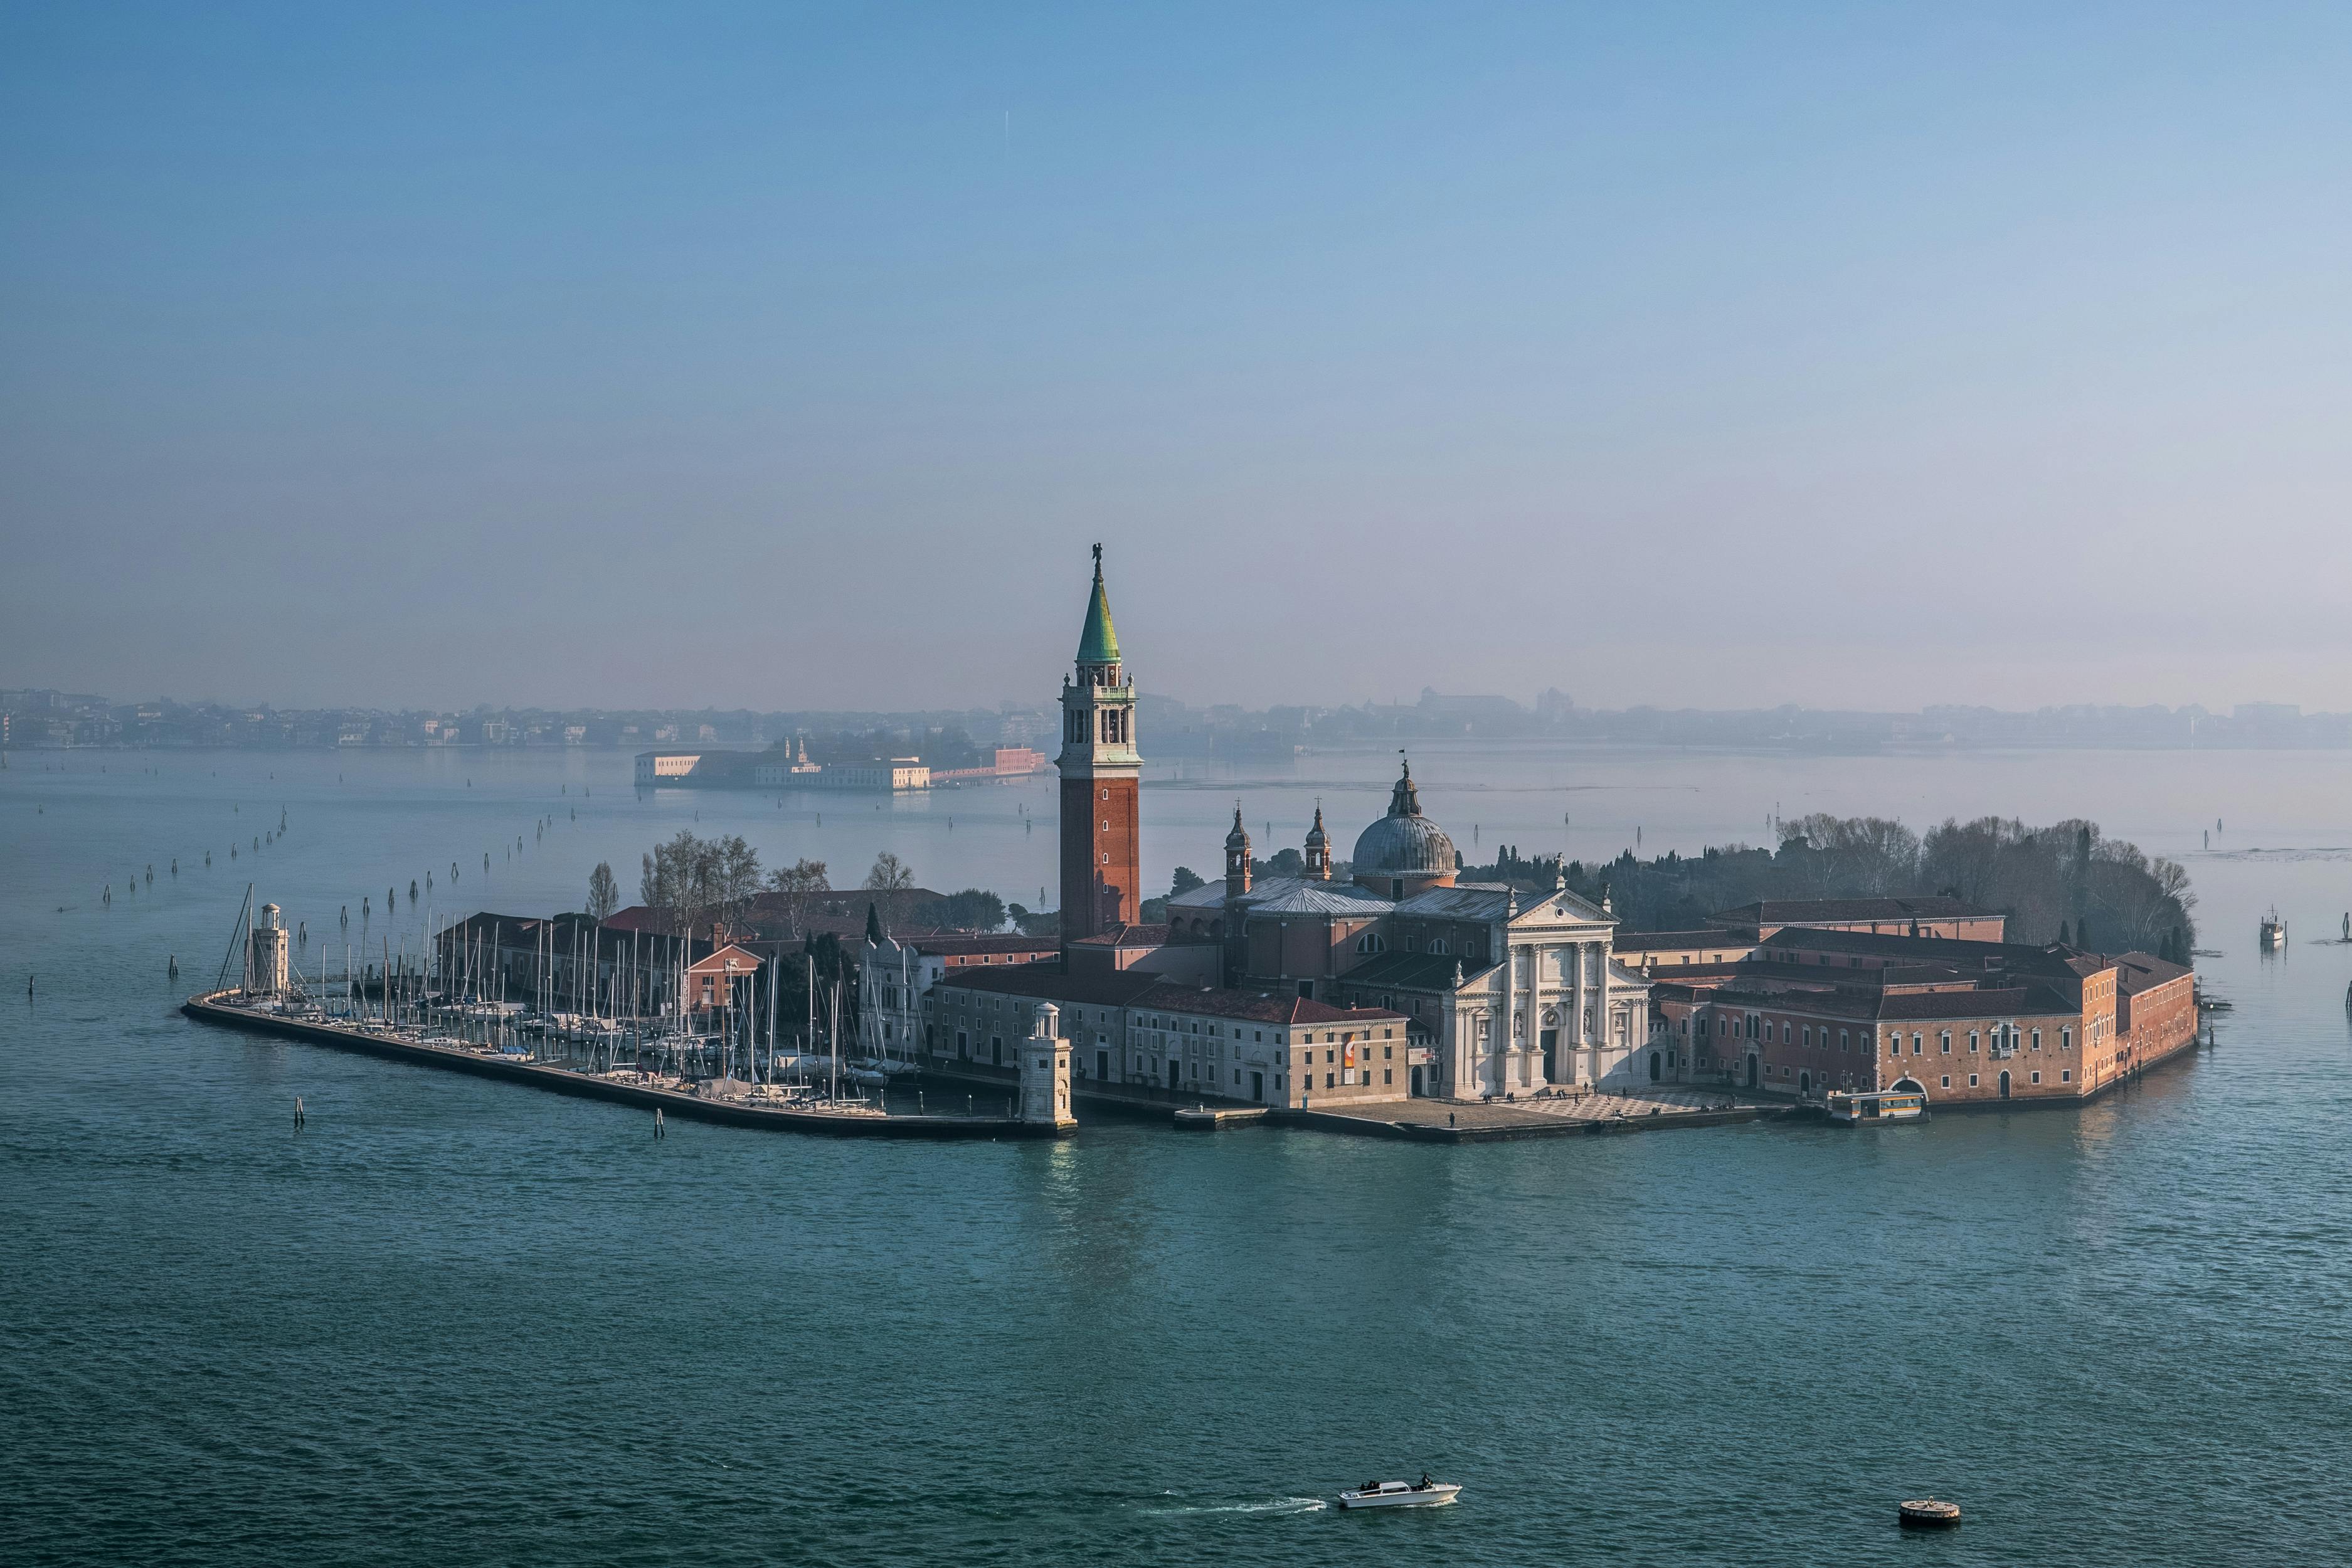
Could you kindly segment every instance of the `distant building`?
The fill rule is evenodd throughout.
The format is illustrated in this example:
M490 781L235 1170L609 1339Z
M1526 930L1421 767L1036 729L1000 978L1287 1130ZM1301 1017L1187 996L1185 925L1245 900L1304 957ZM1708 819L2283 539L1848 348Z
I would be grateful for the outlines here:
M635 783L639 787L652 787L664 784L678 784L690 780L703 763L703 753L699 752L646 751L635 755Z
M755 763L753 770L753 783L760 788L776 788L812 782L822 770L821 765L809 760L803 740L797 743L796 751L787 750L781 759Z
M826 764L809 781L821 789L899 792L929 789L931 771L917 757L900 757L877 762Z
M973 768L933 771L930 775L931 784L961 783L1024 776L1044 771L1049 761L1043 753L1025 746L1001 746L994 749L992 763Z

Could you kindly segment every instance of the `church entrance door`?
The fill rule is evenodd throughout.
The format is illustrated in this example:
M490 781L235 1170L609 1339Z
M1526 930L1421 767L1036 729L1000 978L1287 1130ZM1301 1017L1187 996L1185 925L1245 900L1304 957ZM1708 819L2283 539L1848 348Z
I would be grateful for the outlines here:
M1556 1061L1559 1034L1558 1028L1542 1028L1539 1032L1539 1043L1542 1053L1544 1072L1547 1082L1555 1083L1559 1081L1559 1071Z
M1649 1080L1654 1083L1660 1080L1662 1065L1660 1054L1654 1051L1649 1054L1648 1066Z
M1263 1073L1255 1071L1250 1074L1251 1098L1254 1102L1262 1102L1264 1098Z
M1752 1089L1757 1088L1759 1083L1759 1058L1751 1054L1746 1059L1746 1087Z
M1176 1091L1180 1087L1180 1063L1171 1059L1168 1064L1168 1087L1171 1091Z

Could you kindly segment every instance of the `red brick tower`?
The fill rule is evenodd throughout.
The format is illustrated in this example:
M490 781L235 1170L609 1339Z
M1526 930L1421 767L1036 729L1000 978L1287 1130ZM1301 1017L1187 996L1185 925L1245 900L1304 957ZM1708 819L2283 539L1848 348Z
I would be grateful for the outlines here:
M1092 593L1076 662L1076 679L1066 678L1061 700L1065 717L1064 743L1056 763L1062 776L1060 805L1061 935L1065 943L1137 921L1139 913L1139 757L1134 746L1134 687L1125 676L1106 595L1097 543Z

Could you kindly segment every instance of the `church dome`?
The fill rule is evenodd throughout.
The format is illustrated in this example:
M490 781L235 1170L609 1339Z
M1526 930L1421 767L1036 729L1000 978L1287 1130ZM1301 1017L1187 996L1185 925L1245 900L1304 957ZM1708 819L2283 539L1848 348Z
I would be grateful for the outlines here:
M1352 870L1360 877L1375 874L1395 877L1451 879L1457 871L1457 855L1452 840L1437 825L1422 815L1408 763L1394 788L1389 813L1365 828L1355 844Z

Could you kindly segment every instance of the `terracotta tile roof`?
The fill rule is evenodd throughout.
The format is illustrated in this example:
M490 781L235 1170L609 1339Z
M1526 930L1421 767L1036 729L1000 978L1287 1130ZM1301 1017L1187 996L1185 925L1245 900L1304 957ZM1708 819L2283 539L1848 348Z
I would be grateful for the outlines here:
M1736 919L1745 922L1790 923L1811 921L1905 921L1916 919L1992 918L1997 912L1979 908L1956 898L1938 895L1910 898L1880 898L1789 900L1758 900L1711 913L1709 920Z
M1874 955L1888 959L1909 958L1931 963L2004 967L2016 973L2048 975L2093 973L2107 966L2106 960L2058 946L1980 942L1971 940L1820 930L1791 926L1780 930L1759 944L1759 955L1789 952L1820 952Z
M2191 976L2193 969L2139 952L2129 952L2116 958L2118 975L2118 990L2125 994L2135 994Z
M1458 963L1465 979L1485 974L1496 965L1486 963L1469 963L1454 955L1392 952L1372 958L1340 976L1340 982L1352 988L1388 986L1419 990L1447 990L1454 987Z
M901 940L903 944L925 954L939 956L969 956L1033 952L1050 955L1057 950L1057 938L999 933L979 934L938 933L908 935Z
M2078 1017L2078 1012L2054 992L2041 986L2010 988L1897 993L1881 998L1877 1015L1882 1019L1908 1021L1988 1018L2020 1016Z
M1193 988L1170 982L1159 975L1135 971L1067 973L1057 963L954 970L942 977L934 991L967 991L1030 997L1059 1004L1159 1009L1201 1016L1216 1016L1286 1025L1403 1023L1403 1016L1380 1008L1342 1008L1322 1002L1271 992Z
M1132 923L1120 925L1110 931L1077 940L1072 944L1100 947L1157 947L1167 943L1171 934L1171 926L1165 923L1150 924Z

